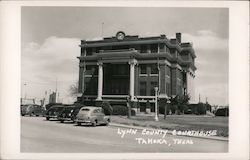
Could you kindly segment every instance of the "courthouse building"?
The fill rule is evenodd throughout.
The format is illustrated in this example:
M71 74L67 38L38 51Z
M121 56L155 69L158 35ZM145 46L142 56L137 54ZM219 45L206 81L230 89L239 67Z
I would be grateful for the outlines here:
M112 104L121 104L126 102L127 97L130 97L137 105L140 112L150 111L154 113L155 91L155 87L158 87L158 94L160 99L168 99L173 96L177 95L182 96L186 94L190 95L190 101L194 101L194 95L195 61L196 56L191 43L182 43L181 37L181 33L176 33L176 38L172 39L168 39L164 34L156 37L144 37L125 35L125 33L121 31L114 36L105 38L103 40L89 41L82 40L80 45L81 49L81 55L78 57L80 61L79 70L79 95L78 100L88 105L98 103L96 102L108 101Z

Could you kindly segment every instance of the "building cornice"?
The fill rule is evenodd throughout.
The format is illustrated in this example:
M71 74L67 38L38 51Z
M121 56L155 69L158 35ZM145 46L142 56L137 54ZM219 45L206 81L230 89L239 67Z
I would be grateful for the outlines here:
M160 61L163 60L168 60L166 61L169 62L179 64L181 66L190 66L195 72L196 68L191 61L185 61L179 58L174 58L171 54L167 52L153 53L140 53L136 50L132 49L129 50L117 52L114 51L110 52L104 52L96 53L90 56L82 56L78 57L80 60L87 61L109 60L113 61L112 60L126 61L130 59L143 60L151 60L156 59L154 60L160 59ZM169 64L169 63L168 64L166 63L168 66Z

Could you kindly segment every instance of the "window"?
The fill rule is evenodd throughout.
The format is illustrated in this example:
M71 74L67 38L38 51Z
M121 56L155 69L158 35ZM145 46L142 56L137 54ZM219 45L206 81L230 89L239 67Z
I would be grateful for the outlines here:
M140 74L147 74L147 65L146 64L142 64L141 66L140 64Z
M158 87L158 82L154 81L151 81L151 85L150 89L151 87L150 91L150 95L153 96L155 95L155 87Z
M151 70L150 74L158 74L158 68L157 64L151 64L150 66Z
M99 53L100 51L101 49L102 51L101 47L97 47L96 49L96 53Z
M160 44L160 52L166 52L166 45L164 44Z
M147 53L147 45L141 45L141 53Z
M151 53L157 53L158 51L158 44L151 44L150 47Z
M87 56L92 55L93 51L92 52L92 48L87 48L86 50L86 54Z
M146 82L144 81L142 82L140 82L140 95L142 96L146 96Z
M166 83L166 92L168 96L171 96L171 88L170 83Z
M97 75L98 73L97 66L91 65L87 65L86 68L85 75Z

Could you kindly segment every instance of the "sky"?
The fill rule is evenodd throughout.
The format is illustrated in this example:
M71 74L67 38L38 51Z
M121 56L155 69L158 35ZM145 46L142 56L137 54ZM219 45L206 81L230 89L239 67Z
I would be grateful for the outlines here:
M182 42L192 42L197 57L195 61L197 67L195 81L195 98L198 102L199 94L202 102L206 100L213 105L228 105L228 91L229 57L228 42L229 34L228 9L222 8L168 8L170 7L154 8L108 7L22 7L21 14L21 78L22 96L39 99L45 97L45 92L49 93L53 91L57 88L59 92L59 100L65 103L71 103L75 100L69 96L69 90L70 86L78 82L79 62L76 56L80 56L80 40L92 40L113 36L119 31L123 31L128 35L139 35L140 37L165 35L169 38L175 38L175 33L182 32ZM102 33L102 23L104 24Z

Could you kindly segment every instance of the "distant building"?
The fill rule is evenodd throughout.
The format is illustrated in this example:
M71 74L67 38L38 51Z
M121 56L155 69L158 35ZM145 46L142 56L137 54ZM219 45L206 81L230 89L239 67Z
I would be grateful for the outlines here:
M191 101L194 101L194 81L196 68L195 65L195 60L196 56L191 43L182 43L181 38L181 33L176 33L176 39L168 39L164 34L157 37L142 37L125 35L125 32L119 32L113 37L109 37L102 40L94 41L88 41L82 40L80 45L81 49L81 55L78 57L80 61L79 68L79 92L82 93L78 98L78 100L86 104L92 104L103 101L110 101L111 104L117 104L125 102L127 97L131 96L132 100L136 101L141 112L148 111L154 112L154 103L155 87L159 87L159 96L167 99L172 96L189 94L191 98Z
M57 93L56 92L52 92L49 96L49 103L57 103Z

